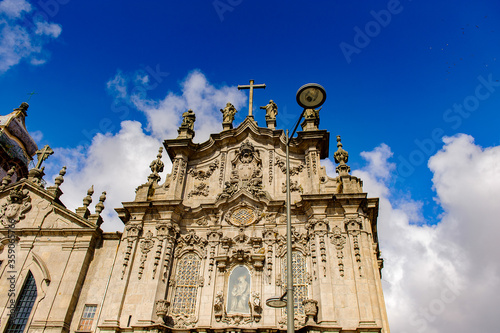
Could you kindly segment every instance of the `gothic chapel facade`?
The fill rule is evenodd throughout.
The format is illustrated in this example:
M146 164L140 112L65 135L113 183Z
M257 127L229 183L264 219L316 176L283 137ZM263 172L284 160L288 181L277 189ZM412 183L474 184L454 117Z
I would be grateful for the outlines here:
M135 200L115 209L124 224L124 232L108 233L100 229L106 193L92 199L92 187L76 212L67 209L60 199L66 170L62 169L53 186L46 187L42 163L51 152L48 146L37 151L39 164L30 170L21 162L34 156L36 149L24 126L27 104L0 118L1 135L17 146L19 157L14 163L10 148L2 146L2 181L0 187L0 330L7 333L106 332L284 332L286 328L286 310L265 306L266 299L282 295L286 288L285 133L275 128L277 115L266 117L267 127L260 127L250 114L237 128L232 126L235 109L228 103L222 130L201 144L193 143L195 114L192 110L184 112L178 138L167 140L150 166L152 171L146 183L137 187ZM382 264L377 235L378 198L370 198L363 192L361 180L351 175L347 164L348 156L338 136L335 157L338 176L330 178L319 162L329 154L329 132L319 129L319 112L310 109L299 132L290 144L290 157L295 329L302 332L389 332L381 281ZM172 170L162 182L160 178L165 153L173 162ZM87 209L93 199L98 201L93 214Z

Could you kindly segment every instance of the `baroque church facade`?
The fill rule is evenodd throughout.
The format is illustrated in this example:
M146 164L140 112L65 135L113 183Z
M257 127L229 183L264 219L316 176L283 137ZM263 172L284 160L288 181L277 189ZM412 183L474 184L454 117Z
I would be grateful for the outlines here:
M250 114L239 126L233 128L234 108L229 102L223 110L223 130L202 143L193 143L195 114L192 110L184 112L178 138L165 140L150 168L151 173L146 182L136 188L136 199L115 210L124 224L123 232L107 233L100 229L106 193L93 197L93 188L89 189L81 207L71 212L60 199L66 170L62 169L53 186L45 185L42 163L52 152L48 146L38 149L27 132L24 122L28 106L24 103L11 114L1 117L2 161L0 195L0 332L156 332L277 332L286 330L286 309L271 308L265 304L267 299L282 295L286 289L286 197L285 132L276 128L277 107L273 102L266 118L266 127L260 127ZM381 281L382 266L377 235L378 198L370 198L363 192L361 180L349 173L348 156L338 136L335 157L338 175L334 178L328 176L319 161L329 156L329 131L319 129L319 111L306 109L302 130L290 142L290 175L295 329L302 332L389 332ZM165 169L162 159L165 154L172 160L172 169L163 182L159 175ZM27 163L36 153L39 162L29 171ZM99 200L93 214L88 208L93 200Z

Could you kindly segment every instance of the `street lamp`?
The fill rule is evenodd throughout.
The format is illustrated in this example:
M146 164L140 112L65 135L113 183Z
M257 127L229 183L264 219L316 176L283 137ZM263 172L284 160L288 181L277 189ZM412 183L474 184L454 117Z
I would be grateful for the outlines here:
M284 294L280 297L274 297L265 301L268 306L278 308L287 306L287 333L294 333L294 307L293 286L292 263L291 225L291 203L290 180L290 172L289 149L290 140L294 135L306 109L313 109L322 105L326 99L326 91L320 84L310 83L300 87L296 94L297 102L303 109L290 137L286 129L286 214L287 218L286 241L287 249L286 253L287 265L287 288ZM285 299L286 294L290 295Z

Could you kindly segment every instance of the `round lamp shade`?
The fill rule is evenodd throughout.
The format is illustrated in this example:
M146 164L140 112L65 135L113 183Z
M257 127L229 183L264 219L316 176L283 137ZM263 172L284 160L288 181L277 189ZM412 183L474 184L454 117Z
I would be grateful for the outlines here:
M266 305L270 307L277 308L282 308L286 306L287 304L287 300L282 297L274 297L266 300Z
M321 85L313 83L308 83L299 88L296 95L296 99L298 104L305 109L312 109L316 108L320 106L325 102L326 98L326 91Z

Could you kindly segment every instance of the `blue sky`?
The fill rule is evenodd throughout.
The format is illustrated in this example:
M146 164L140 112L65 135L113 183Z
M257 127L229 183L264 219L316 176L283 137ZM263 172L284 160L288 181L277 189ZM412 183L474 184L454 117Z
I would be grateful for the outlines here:
M200 130L197 140L206 138L210 129L218 129L220 119L213 118L226 101L217 94L233 97L239 112L234 123L240 123L247 113L246 93L237 92L235 86L253 79L268 86L255 92L254 107L265 105L271 98L279 105L278 128L292 128L301 110L295 102L295 93L302 84L313 82L323 85L328 93L322 112L320 128L329 130L333 137L341 134L351 168L367 172L365 183L383 186L379 194L408 217L408 229L414 224L435 229L451 211L446 195L438 193L451 168L457 167L476 152L475 162L500 145L499 123L500 91L499 59L500 6L497 1L353 1L279 2L236 0L197 1L46 1L2 0L0 4L0 106L4 115L28 98L27 92L35 91L29 102L28 129L36 134L40 145L48 144L72 158L54 157L47 170L54 172L64 161L81 177L99 177L100 161L96 152L110 150L116 142L143 143L150 149L140 157L145 174L160 141L173 136L186 108L208 115L205 123L197 122L194 128ZM256 108L256 121L265 126L263 113ZM456 138L446 144L441 139L442 135ZM428 320L428 325L439 327L440 320ZM336 148L333 140L330 144L330 158ZM456 147L462 147L462 155L453 155ZM456 183L465 175L457 171ZM159 112L168 109L168 120ZM206 87L199 93L196 82ZM135 142L131 132L142 139ZM433 157L434 169L427 166Z

